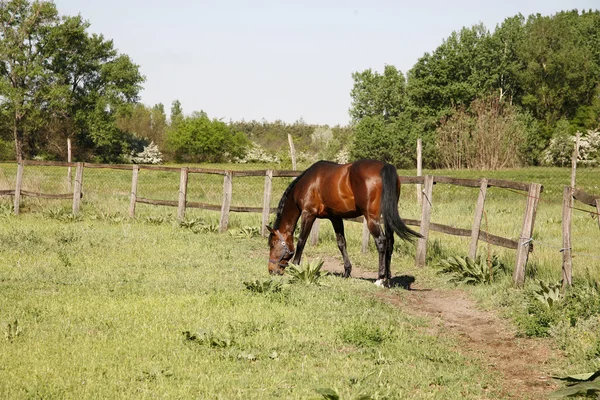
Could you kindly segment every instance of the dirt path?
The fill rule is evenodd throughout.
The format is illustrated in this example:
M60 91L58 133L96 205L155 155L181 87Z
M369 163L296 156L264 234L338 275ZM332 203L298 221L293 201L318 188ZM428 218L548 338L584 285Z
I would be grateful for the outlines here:
M391 284L411 289L404 294L399 295L383 290L378 294L383 300L395 305L410 313L432 319L430 334L450 335L458 339L460 344L458 351L470 357L475 357L497 377L507 398L524 399L544 399L557 386L548 376L549 362L556 354L556 350L551 350L545 341L536 339L518 338L508 322L492 312L479 310L474 301L463 292L459 290L433 289L422 286L411 277L394 277ZM324 269L333 273L341 273L344 267L335 259L325 260ZM353 278L376 280L376 273L353 269Z

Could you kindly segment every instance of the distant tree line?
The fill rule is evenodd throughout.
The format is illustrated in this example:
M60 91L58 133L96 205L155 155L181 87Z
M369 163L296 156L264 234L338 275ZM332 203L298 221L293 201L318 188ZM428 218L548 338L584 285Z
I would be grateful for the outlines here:
M538 164L548 159L549 144L559 142L572 149L572 141L564 140L577 131L591 134L600 126L600 11L564 11L551 16L532 15L527 18L519 15L507 19L492 32L481 24L452 33L438 48L420 58L406 75L391 65L387 65L381 74L370 69L353 74L352 104L350 110L355 132L351 156L380 158L404 167L414 166L414 143L418 137L423 138L425 159L429 166L481 168L496 168Z
M433 52L424 54L406 74L387 64L381 73L370 69L354 73L349 126L310 125L301 120L291 123L280 121L224 121L209 117L203 110L184 114L180 101L173 102L168 117L163 103L150 106L139 103L139 94L145 79L134 62L126 55L117 52L112 41L88 32L89 23L80 16L59 16L55 4L49 1L0 0L0 159L66 159L66 138L73 142L75 159L103 162L144 162L139 160L194 162L289 162L288 135L292 136L300 160L330 159L341 162L364 157L383 159L400 167L415 167L415 140L423 138L425 166L459 168L499 168L541 164L564 164L576 131L582 131L586 157L591 164L600 157L600 11L564 11L551 16L532 15L526 18L521 15L508 18L491 32L481 24L454 32Z

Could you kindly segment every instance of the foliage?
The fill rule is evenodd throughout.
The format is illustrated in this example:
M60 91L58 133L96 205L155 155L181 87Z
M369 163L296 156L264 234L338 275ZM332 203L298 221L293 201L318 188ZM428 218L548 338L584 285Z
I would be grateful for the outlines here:
M229 231L229 234L234 237L244 239L250 239L254 237L259 237L260 235L260 231L258 227L257 227L246 226L241 228Z
M491 284L499 274L505 272L506 268L504 264L494 254L489 260L485 255L480 255L474 260L469 257L451 256L446 259L439 260L436 266L439 270L439 274L449 274L448 281L457 283L474 285L479 284Z
M210 120L205 113L201 112L184 118L178 123L176 127L169 130L167 142L169 148L174 154L175 159L179 161L198 162L214 162L229 161L230 159L243 157L249 142L242 132L235 132L223 122L216 119Z
M255 293L276 293L282 290L282 282L276 282L271 279L267 280L259 281L261 280L247 281L242 282L248 291Z
M552 307L562 299L561 286L562 286L560 282L547 284L540 280L539 283L540 288L533 291L533 296L544 305L550 308Z
M558 124L555 134L550 141L548 146L543 153L542 163L546 165L559 166L563 167L571 164L576 141L576 137L569 133L568 124L566 121L561 121L562 123ZM600 131L596 130L590 130L580 137L579 145L578 164L583 165L592 166L597 165L600 159Z
M407 100L405 92L405 78L401 71L399 71L392 65L385 65L383 75L369 69L351 74L355 84L351 91L352 105L350 109L350 115L355 121L359 121L366 117L380 117L387 121L401 115L406 105Z
M111 41L105 40L103 36L88 33L89 24L80 16L59 18L54 2L44 1L11 0L2 3L0 10L0 50L2 62L0 69L0 93L2 97L2 119L14 134L17 158L32 157L40 153L59 153L63 157L67 149L48 145L55 140L75 136L80 158L86 158L87 153L94 154L103 160L119 160L121 155L131 149L131 136L127 135L116 126L116 116L136 100L144 78L139 72L139 67L132 62L128 56L118 54Z
M243 164L248 163L275 163L279 162L279 158L275 155L271 155L266 152L258 143L250 142L249 147L246 152L244 156L240 158L234 158L234 162Z
M561 380L566 382L568 388L561 389L554 392L550 395L550 399L557 399L561 398L582 396L585 397L595 397L600 400L600 370L596 371L597 372L574 375L563 377L555 377L555 379Z
M132 152L131 156L126 158L127 161L136 164L161 164L163 160L161 152L159 150L157 145L152 141L149 145L145 146L142 152L136 153Z
M324 261L316 259L309 262L305 261L298 265L292 263L286 268L286 272L290 275L290 283L300 283L308 285L319 285L321 278L327 275L327 272L322 272L321 269L324 263Z
M233 343L232 339L228 335L215 332L209 330L205 330L201 329L194 333L187 331L182 332L184 336L186 341L192 342L200 345L204 345L215 348L223 348L230 347Z
M440 126L437 130L437 148L441 163L445 168L495 169L515 167L520 166L525 158L524 153L528 129L513 106L494 96L474 100L468 111L463 108L454 110L452 117L442 119Z

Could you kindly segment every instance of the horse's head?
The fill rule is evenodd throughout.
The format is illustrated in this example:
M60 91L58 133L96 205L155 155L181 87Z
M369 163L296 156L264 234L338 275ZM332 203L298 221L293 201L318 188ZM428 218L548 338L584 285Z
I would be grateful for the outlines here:
M268 241L270 250L268 268L270 274L282 275L289 262L294 254L293 235L280 232L279 230L266 226L270 233Z

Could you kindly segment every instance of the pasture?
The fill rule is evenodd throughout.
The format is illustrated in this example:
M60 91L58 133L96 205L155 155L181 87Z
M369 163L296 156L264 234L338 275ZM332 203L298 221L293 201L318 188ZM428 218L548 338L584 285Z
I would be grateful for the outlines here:
M365 280L326 277L322 286L287 285L285 277L275 279L285 284L279 293L255 293L245 288L244 281L267 280L267 241L243 228L260 226L260 214L235 214L230 217L230 233L212 233L210 227L218 222L218 212L187 210L187 224L176 223L175 209L140 205L135 221L126 218L131 172L86 170L81 218L69 216L69 201L24 199L20 217L11 216L9 197L0 202L0 324L7 337L0 342L0 397L5 398L319 398L317 388L335 389L346 400L369 394L372 398L498 398L503 396L485 361L463 354L451 336L433 334L429 322L383 302L376 296L383 291L400 298L412 293L399 288L381 289ZM530 256L526 285L542 280L560 280L561 187L569 182L569 169L532 168L516 171L428 171L439 175L499 178L544 184L534 231L534 251ZM433 233L427 268L414 269L414 246L398 243L392 263L393 275L410 274L418 281L442 288L447 286L431 267L435 260L451 254L465 255L469 239ZM508 190L489 190L483 230L513 238L520 233L525 197ZM573 238L574 276L600 275L597 222L584 212L573 213ZM477 190L439 185L435 189L432 221L469 228L477 196ZM507 314L519 307L520 291L511 288L509 274L490 287L466 288L487 308L497 308L511 298ZM177 199L178 175L154 171L149 179L140 178L140 189L147 197ZM378 257L373 247L367 255L360 252L361 224L346 223L348 250L355 267L375 271ZM64 168L37 168L24 177L30 188L65 189ZM305 249L305 257L340 258L330 224L323 222L318 246ZM234 192L233 204L260 206L263 179L248 178L244 191ZM222 179L198 179L189 190L192 196L219 199ZM404 218L420 218L413 184L403 186L400 213ZM579 169L577 185L591 193L599 193L598 169ZM594 360L559 359L550 372L594 366ZM496 253L509 267L514 265L514 251L482 245L479 251ZM10 188L15 165L1 164L0 189ZM282 178L274 187L273 205L289 181ZM399 171L399 175L414 175L414 171ZM193 229L194 223L206 229Z

